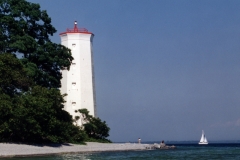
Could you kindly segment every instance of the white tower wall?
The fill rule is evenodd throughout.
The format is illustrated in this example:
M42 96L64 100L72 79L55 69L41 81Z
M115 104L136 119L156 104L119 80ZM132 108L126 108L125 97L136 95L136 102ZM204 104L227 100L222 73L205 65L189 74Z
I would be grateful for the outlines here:
M71 52L74 59L71 66L69 71L65 70L62 71L61 90L61 94L68 93L64 100L66 101L64 109L70 113L74 117L80 114L75 114L75 110L86 108L89 112L90 115L96 116L96 106L95 95L94 76L93 59L92 42L93 38L93 34L84 29L81 30L77 28L76 23L73 30L68 30L65 32L60 34L61 40L61 44L71 49ZM80 122L77 123L81 126Z

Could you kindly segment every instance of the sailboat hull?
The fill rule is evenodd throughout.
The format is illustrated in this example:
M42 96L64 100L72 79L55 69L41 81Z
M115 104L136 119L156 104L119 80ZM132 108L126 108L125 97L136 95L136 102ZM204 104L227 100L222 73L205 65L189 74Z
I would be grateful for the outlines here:
M199 145L207 145L209 143L207 142L199 142Z

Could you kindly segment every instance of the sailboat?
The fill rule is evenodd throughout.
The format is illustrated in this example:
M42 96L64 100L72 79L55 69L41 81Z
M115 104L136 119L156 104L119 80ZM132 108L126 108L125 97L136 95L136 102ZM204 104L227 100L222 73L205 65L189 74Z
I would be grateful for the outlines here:
M199 144L203 145L201 144L205 145L209 143L208 142L203 130L202 129L202 134Z

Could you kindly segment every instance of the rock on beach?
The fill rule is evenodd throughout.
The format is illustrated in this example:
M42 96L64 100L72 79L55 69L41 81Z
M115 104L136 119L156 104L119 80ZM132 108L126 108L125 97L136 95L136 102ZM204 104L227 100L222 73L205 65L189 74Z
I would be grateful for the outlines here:
M5 143L0 143L0 157L14 157L31 156L52 155L56 154L73 153L95 152L110 151L117 151L138 150L144 150L149 149L149 144L128 143L103 143L91 142L87 142L87 144L85 145L71 144L51 145L29 145L25 144Z

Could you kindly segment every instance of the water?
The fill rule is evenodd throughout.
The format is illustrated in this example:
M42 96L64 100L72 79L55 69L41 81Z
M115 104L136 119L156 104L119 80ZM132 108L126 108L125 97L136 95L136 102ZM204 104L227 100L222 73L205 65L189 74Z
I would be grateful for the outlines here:
M22 160L156 160L160 159L169 160L209 160L213 159L220 160L233 160L240 159L240 144L233 143L231 144L209 144L205 146L201 146L197 144L174 144L178 149L170 150L157 150L135 151L131 151L111 152L107 152L85 153L77 153L57 155L53 156L37 157L33 157L11 158L7 159Z

